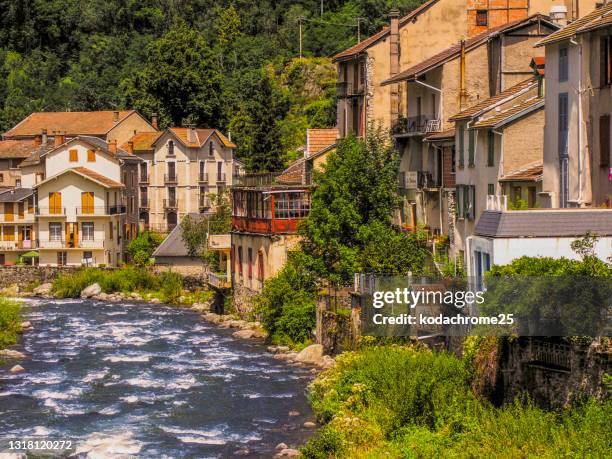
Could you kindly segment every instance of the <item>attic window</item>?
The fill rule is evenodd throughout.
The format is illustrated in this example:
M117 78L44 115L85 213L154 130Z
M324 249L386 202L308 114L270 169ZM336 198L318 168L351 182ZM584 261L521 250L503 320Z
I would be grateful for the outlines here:
M69 161L72 162L78 162L78 150L74 149L70 149L69 152Z
M479 26L487 26L488 24L488 11L486 10L477 10L476 13L476 25Z
M174 143L171 139L168 143L168 156L174 156Z
M209 156L213 156L214 155L214 151L213 142L211 142L213 141L209 142Z
M90 149L87 152L87 161L90 162L95 162L96 160L96 154L94 150Z

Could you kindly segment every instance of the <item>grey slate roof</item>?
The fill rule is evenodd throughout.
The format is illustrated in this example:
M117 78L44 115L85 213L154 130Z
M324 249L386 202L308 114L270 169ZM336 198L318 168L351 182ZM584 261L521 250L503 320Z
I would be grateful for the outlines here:
M181 235L181 228L179 223L168 235L157 248L153 253L153 257L184 257L188 256L188 252ZM190 217L199 219L204 217L204 215L195 213L189 213Z
M33 194L32 189L28 188L12 188L7 190L0 192L0 202L18 202L22 200L27 198Z
M546 210L510 211L503 212L485 210L476 224L475 235L495 238L540 237L579 237L584 235L589 231L600 236L612 236L612 209L552 209Z

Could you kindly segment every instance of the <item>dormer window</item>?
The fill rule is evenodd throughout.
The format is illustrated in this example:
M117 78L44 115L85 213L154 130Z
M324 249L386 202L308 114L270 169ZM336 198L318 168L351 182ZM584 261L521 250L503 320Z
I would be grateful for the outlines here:
M209 156L211 156L211 158L214 154L213 142L211 142L213 141L209 142Z
M174 156L174 143L171 139L168 143L168 156Z

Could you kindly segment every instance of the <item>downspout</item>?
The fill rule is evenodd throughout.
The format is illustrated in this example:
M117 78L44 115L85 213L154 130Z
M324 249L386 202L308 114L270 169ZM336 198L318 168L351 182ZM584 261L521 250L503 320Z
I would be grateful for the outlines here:
M466 94L465 85L465 40L461 40L460 66L460 98L459 105L461 111L463 108L463 102Z
M579 59L578 72L579 72L577 93L578 97L578 120L577 135L578 153L577 157L578 161L578 193L577 204L580 208L582 201L582 127L582 44L575 41L575 38L571 38L570 43L578 47L578 55ZM569 171L569 164L568 169Z

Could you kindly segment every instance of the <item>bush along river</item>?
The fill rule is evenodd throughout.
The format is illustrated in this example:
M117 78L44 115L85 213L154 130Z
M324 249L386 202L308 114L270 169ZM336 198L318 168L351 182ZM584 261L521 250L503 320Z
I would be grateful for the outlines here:
M304 392L311 377L310 368L290 365L271 356L262 344L232 337L232 331L203 321L196 312L175 307L137 303L108 303L90 300L36 300L24 301L24 318L32 323L33 329L23 335L19 349L28 356L19 362L26 370L18 373L9 372L10 364L0 366L0 451L8 452L9 440L64 440L72 442L73 449L56 455L82 457L115 457L119 456L196 458L244 456L249 457L273 457L277 443L284 443L293 448L303 444L311 432L301 425L312 417Z

